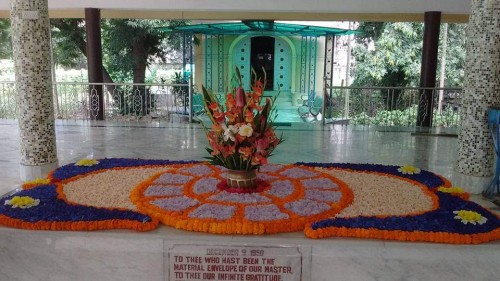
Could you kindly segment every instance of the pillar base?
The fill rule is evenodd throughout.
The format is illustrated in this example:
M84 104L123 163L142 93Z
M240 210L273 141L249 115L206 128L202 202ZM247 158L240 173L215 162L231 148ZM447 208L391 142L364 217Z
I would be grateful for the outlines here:
M58 166L58 161L52 163L41 165L32 166L30 165L25 165L21 164L20 167L20 176L22 181L28 181L33 180L37 178L45 178L49 172L57 168Z
M493 176L485 177L480 177L467 175L454 171L451 181L454 186L459 186L465 191L472 194L480 194L490 185L492 180L493 180Z

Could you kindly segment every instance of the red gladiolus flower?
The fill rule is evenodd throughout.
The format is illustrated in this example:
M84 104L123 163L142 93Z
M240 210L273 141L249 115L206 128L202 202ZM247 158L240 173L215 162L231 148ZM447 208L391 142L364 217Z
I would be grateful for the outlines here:
M268 128L264 133L265 137L270 138L276 137L275 136L275 134L273 129L272 128Z
M213 116L216 122L221 123L223 123L225 119L225 117L224 113L220 112L215 112L214 111Z
M246 137L239 135L241 134L236 134L235 137L236 141L234 141L238 144L243 142L246 138Z
M242 87L238 87L236 90L236 105L239 109L240 108L244 107L245 103L244 93L244 89Z
M210 109L215 112L216 111L220 110L219 109L218 104L216 102L212 102L209 106L209 110Z
M263 155L267 155L267 150L269 147L269 140L266 139L268 138L261 138L257 140L256 140L255 144L256 150L257 153Z

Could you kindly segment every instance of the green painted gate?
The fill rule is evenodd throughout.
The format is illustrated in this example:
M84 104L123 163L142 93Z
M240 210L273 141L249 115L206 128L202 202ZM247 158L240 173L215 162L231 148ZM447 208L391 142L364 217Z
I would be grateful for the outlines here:
M291 50L289 45L286 41L279 37L275 37L275 41L274 56L275 54L274 63L274 83L273 88L275 91L279 89L281 91L290 91L291 87L291 61L292 59L291 54Z
M245 90L250 90L250 85L251 69L250 65L251 45L250 36L244 38L239 42L237 44L233 50L233 61L235 66L239 69L242 76L243 85ZM234 66L229 66L232 67Z
M291 49L288 43L284 40L278 37L275 37L274 56L274 81L273 90L290 91L291 87ZM251 37L249 36L239 41L233 50L233 61L235 66L238 67L242 76L243 85L246 90L250 90L251 66L250 64L251 60Z

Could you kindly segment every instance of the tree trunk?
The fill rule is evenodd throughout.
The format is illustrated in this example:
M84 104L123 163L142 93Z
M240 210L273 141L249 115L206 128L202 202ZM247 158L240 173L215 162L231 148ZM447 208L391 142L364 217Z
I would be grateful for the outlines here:
M145 78L146 62L147 58L145 44L145 38L142 37L135 41L132 47L132 53L135 59L134 63L133 74L133 82L136 83L143 83L145 82Z
M135 58L133 70L133 84L145 84L145 73L147 64L146 43L144 37L139 37L134 43L132 47L132 53L134 58ZM151 97L148 91L145 86L141 85L136 87L140 96L141 102L141 115L146 115L150 113L152 105Z
M442 40L442 51L441 58L440 75L439 86L441 89L439 90L438 109L438 114L442 114L442 106L444 94L444 89L443 91L445 79L446 63L447 43L448 23L444 23L443 27L444 27L443 35Z

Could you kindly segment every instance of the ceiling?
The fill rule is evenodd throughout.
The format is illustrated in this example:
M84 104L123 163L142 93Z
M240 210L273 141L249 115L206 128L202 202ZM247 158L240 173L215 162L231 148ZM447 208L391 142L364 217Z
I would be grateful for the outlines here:
M443 15L442 21L453 22L467 22L471 4L471 0L308 0L214 0L143 0L139 1L123 0L48 0L51 17L84 17L84 8L98 8L102 9L101 16L109 18L152 18L175 19L206 19L227 20L256 19L279 20L340 20L361 21L365 20L380 21L423 21L423 13L427 11L441 11ZM10 0L0 0L0 17L9 17Z

